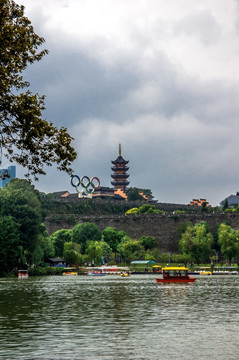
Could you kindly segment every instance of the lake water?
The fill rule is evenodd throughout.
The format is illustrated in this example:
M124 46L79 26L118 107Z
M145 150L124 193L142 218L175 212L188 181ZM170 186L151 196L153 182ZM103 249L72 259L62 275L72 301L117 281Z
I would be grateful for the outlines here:
M25 280L11 279L0 279L0 359L19 360L64 360L72 359L95 360L152 360L156 359L169 360L175 359L196 360L239 360L239 276L199 276L194 284L156 284L154 275L133 275L128 278L108 275L104 277L79 276L75 277L42 277Z

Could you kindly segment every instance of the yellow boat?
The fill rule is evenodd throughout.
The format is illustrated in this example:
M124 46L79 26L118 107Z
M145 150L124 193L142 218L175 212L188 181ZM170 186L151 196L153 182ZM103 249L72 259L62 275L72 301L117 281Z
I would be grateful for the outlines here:
M201 275L212 275L211 268L209 267L201 267L199 273Z
M77 272L69 271L67 272L63 272L64 277L65 276L74 275L75 276L79 274Z
M77 270L76 272L76 268L72 267L67 267L63 270L65 270L62 275L65 276L74 276L78 275Z
M163 283L182 283L195 282L197 278L193 278L189 277L188 272L188 268L184 267L164 267L166 268L162 268L162 270L163 278L155 278L156 282Z
M162 266L158 265L153 265L152 268L152 272L155 273L162 273Z
M121 272L120 275L122 277L129 277L130 275L130 273L128 272Z

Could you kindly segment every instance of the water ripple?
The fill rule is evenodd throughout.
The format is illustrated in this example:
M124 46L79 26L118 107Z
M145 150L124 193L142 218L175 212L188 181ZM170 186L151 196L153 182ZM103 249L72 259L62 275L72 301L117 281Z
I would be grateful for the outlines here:
M93 278L82 276L72 278L56 277L33 278L22 281L15 279L0 279L0 358L12 360L46 360L50 359L119 360L161 359L168 360L180 358L199 360L210 358L210 360L237 360L239 356L238 342L239 320L238 310L239 276L198 278L194 284L156 284L153 276L135 276L125 279L115 276L108 276L101 278Z

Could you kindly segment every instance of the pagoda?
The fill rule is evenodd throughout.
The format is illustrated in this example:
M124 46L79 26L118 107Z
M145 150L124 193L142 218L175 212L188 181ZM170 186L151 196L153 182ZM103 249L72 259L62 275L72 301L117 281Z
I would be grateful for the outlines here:
M127 180L129 176L126 172L130 169L129 168L127 165L129 161L124 160L124 159L121 154L121 144L119 144L119 153L117 159L113 161L111 161L114 166L111 168L114 173L111 176L113 179L114 180L110 183L114 186L114 190L116 190L120 189L124 191L127 189L127 184L128 186L130 182Z

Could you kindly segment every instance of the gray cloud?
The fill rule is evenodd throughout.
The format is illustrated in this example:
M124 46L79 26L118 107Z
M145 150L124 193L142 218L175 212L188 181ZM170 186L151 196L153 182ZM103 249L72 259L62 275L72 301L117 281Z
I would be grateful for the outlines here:
M115 27L108 33L103 31L93 35L69 33L61 27L51 25L51 15L44 13L44 9L39 7L31 11L32 20L37 32L46 39L46 47L50 50L50 54L38 64L31 66L25 74L31 83L31 89L47 96L45 117L59 126L66 126L75 139L75 146L80 156L73 165L75 172L81 175L100 176L102 185L110 186L111 176L111 160L117 157L118 143L122 143L124 157L130 161L130 185L152 189L156 198L165 202L189 203L192 198L205 198L215 206L229 194L238 191L237 143L239 104L239 79L234 67L238 58L237 44L238 36L234 28L235 20L234 15L223 14L223 8L221 4L215 7L213 1L208 1L204 10L195 4L187 8L187 1L172 1L170 10L162 1L160 9L158 2L151 1L150 6L158 11L145 11L146 3L142 2L142 10L137 8L138 17L131 15L119 21L123 31L116 34ZM46 177L42 177L36 185L41 191L67 190L74 191L66 174L57 174L54 167L49 169ZM61 1L59 6L72 6L72 1ZM231 15L232 28L228 28L228 19Z
M175 34L183 33L188 36L192 37L196 37L202 42L206 45L215 44L215 42L218 42L221 36L221 28L219 24L216 20L212 13L207 10L203 10L191 13L187 15L175 25Z

